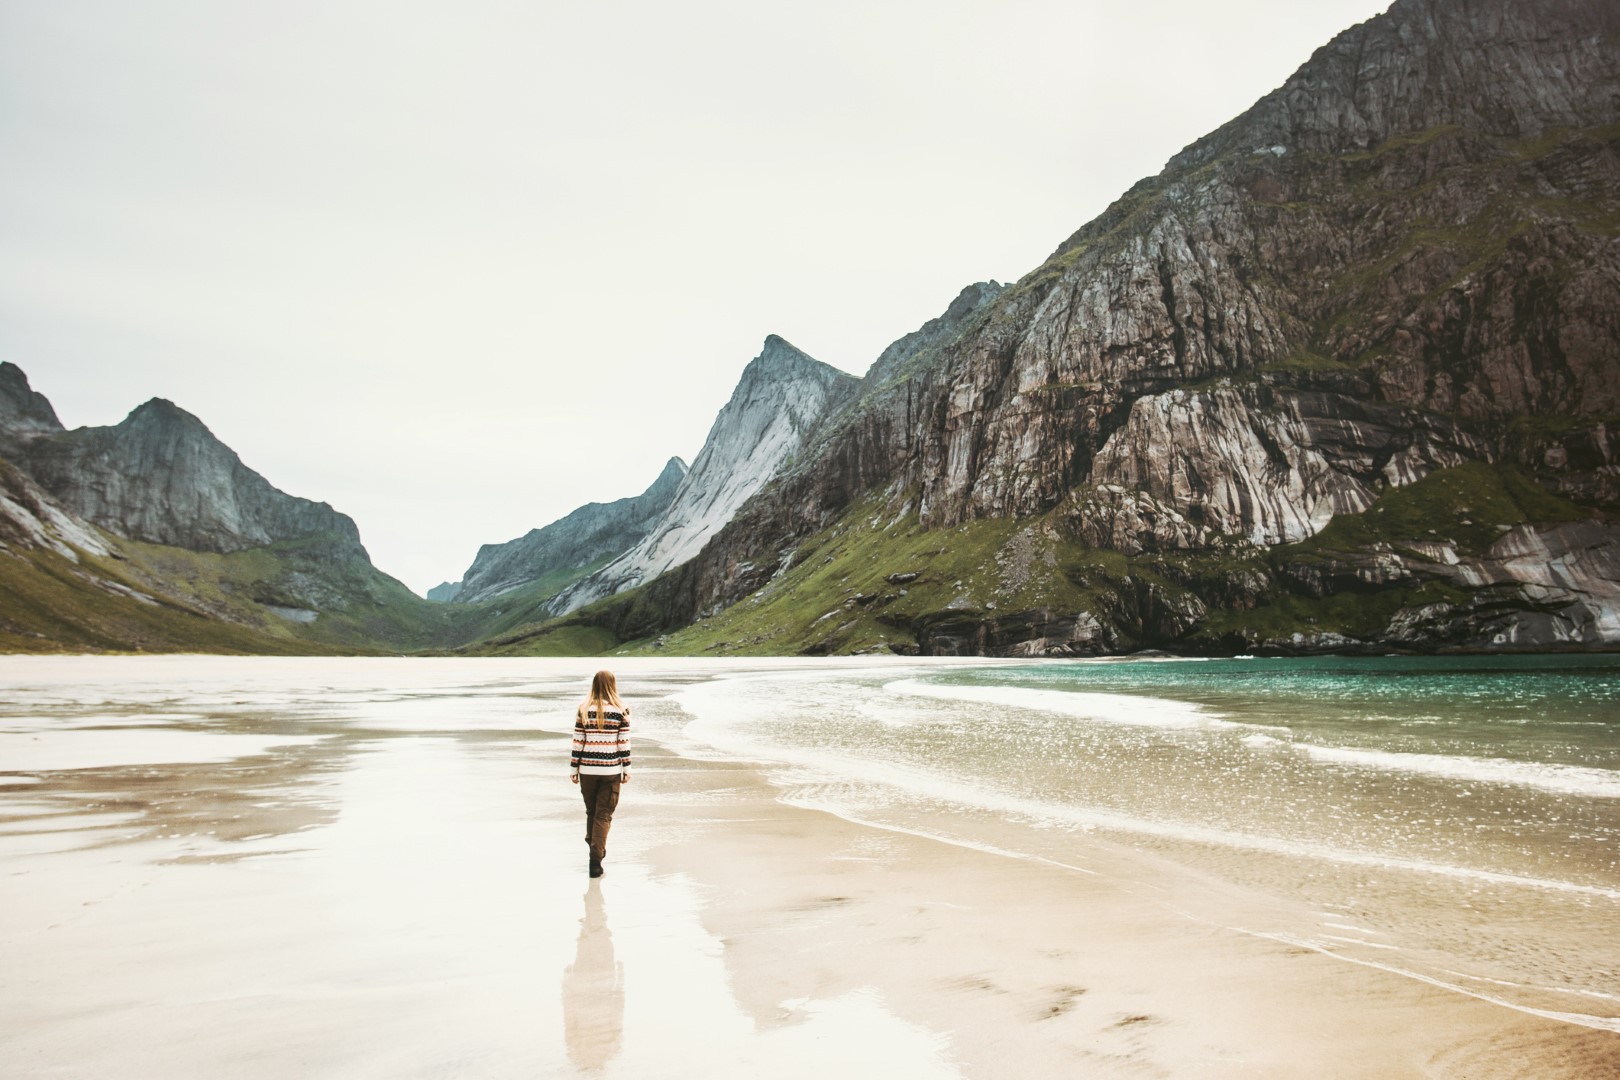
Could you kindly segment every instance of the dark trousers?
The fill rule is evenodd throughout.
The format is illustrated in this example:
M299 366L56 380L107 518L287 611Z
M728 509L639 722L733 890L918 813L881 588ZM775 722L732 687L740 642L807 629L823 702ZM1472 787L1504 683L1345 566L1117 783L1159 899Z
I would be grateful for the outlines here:
M592 775L581 772L579 785L586 808L586 839L592 857L599 861L605 858L606 843L612 820L612 816L619 800L621 781L621 775Z

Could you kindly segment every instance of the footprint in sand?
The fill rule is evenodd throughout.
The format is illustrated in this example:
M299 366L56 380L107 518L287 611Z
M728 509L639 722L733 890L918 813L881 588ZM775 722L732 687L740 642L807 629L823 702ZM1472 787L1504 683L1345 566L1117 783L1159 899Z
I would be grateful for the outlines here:
M1073 1010L1079 998L1087 992L1086 988L1074 986L1060 986L1051 991L1056 995L1055 999L1049 1003L1039 1015L1039 1019L1046 1020L1061 1016Z

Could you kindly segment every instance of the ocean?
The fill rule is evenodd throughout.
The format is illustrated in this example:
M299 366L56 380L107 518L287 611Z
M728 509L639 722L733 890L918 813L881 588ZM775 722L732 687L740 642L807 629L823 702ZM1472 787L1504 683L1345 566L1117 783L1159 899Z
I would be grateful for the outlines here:
M1620 1025L1620 656L1514 656L1441 658L1175 659L996 663L926 669L752 673L693 685L675 695L692 720L681 730L689 751L747 755L773 763L784 799L876 825L1137 880L1145 902L1177 906L1187 917L1403 973L1531 1012L1609 1030Z

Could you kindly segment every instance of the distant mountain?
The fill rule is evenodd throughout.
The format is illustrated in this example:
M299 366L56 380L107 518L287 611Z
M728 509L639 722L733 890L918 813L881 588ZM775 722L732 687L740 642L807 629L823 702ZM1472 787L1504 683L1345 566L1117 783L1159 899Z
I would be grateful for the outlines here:
M118 535L131 539L201 551L224 553L315 536L325 537L348 556L366 558L355 523L326 504L284 494L247 466L196 417L164 399L154 398L135 409L119 425L40 433L23 444L20 462L40 485L81 516Z
M429 593L429 599L473 603L492 599L533 583L544 583L552 594L634 546L660 521L688 472L686 462L672 456L654 482L640 495L606 503L588 503L558 520L506 543L483 545L460 583L442 585Z
M1620 100L1620 6L1596 0L1399 0L1387 13L1343 32L1246 113L1190 146L1061 244L1038 269L949 319L951 330L897 343L805 450L708 536L703 550L626 599L577 616L628 643L663 635L672 651L1080 654L1154 647L1206 652L1616 647L1620 632Z
M824 419L853 397L860 380L808 356L780 337L771 334L760 353L744 369L730 400L720 411L701 450L663 514L636 545L604 567L569 588L546 606L553 614L561 614L641 584L694 557L747 499L757 492L803 450Z
M67 430L15 364L0 365L0 542L11 559L0 559L0 642L14 648L194 649L251 652L314 652L416 648L453 641L454 630L438 610L371 566L353 520L326 505L282 493L245 465L195 417L166 400L153 398L116 426Z
M444 603L453 602L461 591L463 583L459 580L454 582L443 582L436 586L429 588L425 594L426 599L433 602Z

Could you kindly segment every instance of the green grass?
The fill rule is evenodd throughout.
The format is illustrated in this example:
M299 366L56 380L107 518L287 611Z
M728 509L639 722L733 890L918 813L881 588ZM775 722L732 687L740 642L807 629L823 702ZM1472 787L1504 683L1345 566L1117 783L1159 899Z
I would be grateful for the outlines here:
M1281 358L1260 365L1259 370L1267 372L1296 372L1313 373L1333 371L1349 371L1356 370L1358 365L1330 357L1318 352L1302 349Z
M801 543L790 568L767 586L717 615L670 634L663 648L646 641L623 646L625 654L788 655L808 652L841 654L916 645L915 629L941 621L1005 617L1026 612L1077 612L1095 603L1118 559L1114 553L1093 552L1059 538L1046 519L982 519L947 529L925 530L913 514L897 520L874 499L855 506L840 522ZM910 581L890 582L890 575L918 574Z
M0 595L6 597L0 611L0 650L19 652L164 652L187 651L248 654L321 654L343 651L301 640L276 627L244 625L221 620L203 609L164 595L120 573L115 563L87 558L79 566L51 550L0 554ZM94 585L92 577L101 577L154 597L152 604Z
M1195 643L1211 644L1235 637L1251 642L1287 640L1293 633L1335 633L1362 640L1377 641L1397 612L1406 607L1441 602L1460 603L1468 594L1438 579L1416 584L1369 591L1346 591L1318 598L1280 591L1269 603L1248 610L1212 609L1193 637Z
M1145 590L1163 598L1194 592L1210 607L1206 619L1179 641L1180 647L1218 652L1236 643L1288 639L1293 633L1332 633L1375 641L1399 609L1416 604L1464 601L1468 593L1438 577L1384 588L1353 588L1321 598L1290 591L1278 570L1285 562L1331 562L1387 544L1401 551L1420 541L1457 540L1465 552L1484 552L1507 525L1578 520L1588 512L1538 487L1531 477L1512 467L1471 464L1438 472L1413 485L1389 491L1364 514L1343 516L1311 540L1279 548L1165 553L1134 557L1088 547L1065 528L1062 512L1034 518L978 520L951 528L925 530L913 514L898 518L875 497L853 507L837 524L805 539L782 575L726 610L655 638L623 642L608 627L655 624L644 589L621 594L559 619L528 624L468 651L508 655L762 655L843 654L917 647L919 638L942 630L963 637L990 623L1065 621L1087 611L1117 629L1122 649L1172 642L1141 638L1133 620ZM1221 607L1222 588L1251 606ZM917 574L911 581L890 582L890 575Z
M1387 139L1367 151L1354 152L1341 155L1341 159L1348 162L1359 162L1372 161L1389 154L1425 145L1443 137L1462 133L1463 129L1456 125L1438 125L1419 131L1401 134Z
M1462 552L1482 556L1507 527L1531 523L1555 523L1582 520L1591 512L1540 487L1529 475L1514 467L1475 462L1437 471L1411 485L1387 491L1372 507L1358 515L1339 515L1319 534L1298 544L1276 550L1280 558L1299 553L1366 550L1383 543L1399 549L1416 542L1455 541Z
M168 593L179 602L223 620L247 625L275 637L286 637L319 651L410 652L441 648L455 640L459 614L425 600L395 580L317 536L231 554L207 553L131 541L118 542L132 577ZM312 624L296 623L267 610L264 605L315 609L321 614Z
M609 654L620 644L616 636L605 627L561 621L530 636L524 636L493 646L485 655L560 656L595 656Z
M112 555L96 557L80 551L78 564L51 550L26 550L0 555L0 647L18 651L187 651L277 654L371 654L436 650L456 641L470 620L424 600L359 557L335 538L318 536L230 554L200 552L109 537ZM304 624L275 614L267 605L318 610L316 621ZM127 594L125 588L153 599L150 604Z

